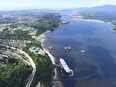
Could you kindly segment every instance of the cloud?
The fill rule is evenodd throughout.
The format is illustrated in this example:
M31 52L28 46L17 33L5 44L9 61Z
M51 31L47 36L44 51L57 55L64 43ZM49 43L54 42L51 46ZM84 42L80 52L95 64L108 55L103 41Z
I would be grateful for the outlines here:
M99 5L106 5L107 4L116 5L116 0L101 0L96 4Z

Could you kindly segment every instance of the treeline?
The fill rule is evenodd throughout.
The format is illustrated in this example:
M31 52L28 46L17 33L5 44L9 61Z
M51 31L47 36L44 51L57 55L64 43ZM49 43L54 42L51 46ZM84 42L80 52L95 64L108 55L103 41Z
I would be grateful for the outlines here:
M0 38L7 39L21 40L30 40L31 38L31 36L27 34L30 33L28 31L18 30L10 31L12 30L6 30L8 31L4 31L0 32Z
M43 86L46 87L52 87L52 83L50 82L52 82L52 78L54 74L54 70L53 72L54 68L54 64L53 66L52 63L50 59L46 53L44 56L37 54L39 55L37 55L33 53L28 50L29 48L27 47L32 47L33 46L38 47L38 44L33 41L33 43L27 44L29 45L25 48L23 50L31 56L34 61L36 65L36 73L32 82L31 87L35 87L37 84L39 80Z
M7 17L8 18L4 18L0 19L0 24L1 24L14 23L15 22L15 18L11 18Z
M32 27L36 29L37 30L36 35L37 36L42 33L48 30L50 30L54 28L58 27L61 20L60 21L60 16L57 15L57 16L54 14L47 14L42 17L42 18L35 22L30 25Z
M85 17L83 18L90 19L96 19L106 21L112 21L116 20L116 16L115 15L116 11L106 11L108 10L105 11L101 10L103 11L97 10L98 11L94 10L96 11L92 10L93 11L89 10L85 11L87 10L83 11L78 12L83 16Z
M26 65L25 65L18 60L14 59L9 59L9 63L7 64L0 64L0 87L25 87L25 85L27 81L28 76L32 73L31 72L30 68Z

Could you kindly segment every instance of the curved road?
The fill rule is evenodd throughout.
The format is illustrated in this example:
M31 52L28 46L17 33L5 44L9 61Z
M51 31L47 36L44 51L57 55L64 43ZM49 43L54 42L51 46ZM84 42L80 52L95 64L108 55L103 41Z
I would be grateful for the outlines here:
M22 54L23 54L28 58L33 69L33 70L26 85L25 87L30 87L30 86L35 75L36 70L36 66L34 62L30 56L25 52L19 49L16 50L18 51Z
M0 44L0 45L5 47L8 48L9 48L15 51L16 52L17 50L17 54L19 52L21 54L25 55L25 57L29 59L30 63L31 67L32 65L33 70L31 74L28 79L28 81L25 87L30 87L31 84L35 75L36 70L36 66L34 62L30 56L25 52L19 49L12 47L9 46L4 44Z

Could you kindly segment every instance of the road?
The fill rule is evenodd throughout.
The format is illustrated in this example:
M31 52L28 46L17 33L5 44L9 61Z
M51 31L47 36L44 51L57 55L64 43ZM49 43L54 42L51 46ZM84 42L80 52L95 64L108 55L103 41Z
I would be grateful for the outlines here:
M36 70L36 66L34 62L30 56L25 52L19 49L17 49L17 51L24 55L28 58L33 69L32 73L31 74L25 87L30 87L30 86L35 75Z
M31 65L33 70L31 74L28 79L28 81L25 87L30 87L31 84L35 75L36 70L36 66L34 62L30 56L25 52L19 49L12 47L9 46L4 44L0 44L2 46L6 47L7 49L11 48L10 49L15 51L15 53L19 53L20 54L25 55L25 57L29 59L30 65ZM25 62L25 61L24 60L24 62Z

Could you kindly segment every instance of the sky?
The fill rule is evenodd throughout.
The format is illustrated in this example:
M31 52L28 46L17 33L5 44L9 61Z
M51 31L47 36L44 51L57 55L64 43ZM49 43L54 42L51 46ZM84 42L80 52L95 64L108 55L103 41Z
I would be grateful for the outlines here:
M72 8L87 7L91 7L103 5L109 4L116 5L116 0L0 0L0 10L16 10L31 9L35 9L48 8L52 9L65 8Z

